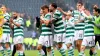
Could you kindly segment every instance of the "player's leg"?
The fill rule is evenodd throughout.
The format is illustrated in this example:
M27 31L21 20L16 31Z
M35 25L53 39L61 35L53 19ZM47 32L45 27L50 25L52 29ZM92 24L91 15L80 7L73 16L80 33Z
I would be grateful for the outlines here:
M46 46L42 46L43 51L44 51L46 56L47 56Z
M95 46L98 40L98 36L95 36ZM91 49L90 50L89 52L90 56L94 55L93 54L93 53Z
M83 56L84 54L84 53L86 46L88 46L87 38L84 37L82 43L81 48L79 54L79 56Z
M4 42L5 40L5 45L7 52L8 56L11 56L11 52L10 43L10 34L4 34L5 38Z
M90 48L89 53L89 55L92 56L93 54L92 50Z
M5 52L4 54L4 49L0 41L0 51L2 55L2 56L6 56Z
M68 56L74 56L74 49L72 45L73 45L73 41L72 37L68 37L70 38L66 38L66 44L68 51Z
M23 43L23 37L19 36L14 38L17 38L14 40L16 40L16 44L15 42L16 45L16 49L18 50L18 56L25 56L24 52Z
M97 52L95 48L96 47L91 47L90 50L92 51L93 55L93 56L97 56Z
M8 56L11 56L11 52L10 43L8 42L6 42L5 45L7 52Z
M80 53L79 51L79 56L84 56L84 53L86 46L81 46Z
M12 56L14 56L16 52L16 45L13 45L13 47Z
M80 52L82 41L83 40L76 40L76 47L78 51L79 52Z
M94 56L98 55L97 54L95 47L95 36L91 36L91 41L89 43L90 48L91 46L90 50L92 51L93 55Z
M0 51L3 56L7 56L6 55L4 52L3 43L4 45L4 41L3 34L1 39L0 37Z
M97 42L98 41L100 47L100 35L96 35L95 38L95 46Z
M42 55L42 56L46 56L45 53L42 48L42 45L44 45L44 36L40 36L39 39L37 49L39 52L39 56Z
M47 47L47 51L50 56L54 56L54 51L52 45L53 47L53 39L52 35L45 37L46 42L45 40L45 46Z
M84 33L83 30L77 30L79 31L75 31L75 38L77 38L76 43L76 47L78 50L79 53L80 51L82 42L84 34L82 33Z
M56 40L57 44L57 47L62 56L66 56L66 51L63 47L62 45L63 45L64 40L65 36L62 34L57 34L56 38L57 36L57 42Z
M23 44L22 43L18 43L16 46L18 51L18 56L25 56L23 48Z

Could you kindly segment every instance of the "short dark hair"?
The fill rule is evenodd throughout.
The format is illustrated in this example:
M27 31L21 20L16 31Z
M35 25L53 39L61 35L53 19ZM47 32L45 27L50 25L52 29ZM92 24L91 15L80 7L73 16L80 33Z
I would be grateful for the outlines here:
M98 8L94 8L95 11L99 13L100 13L100 9Z
M45 8L49 9L50 8L46 5L44 5L40 8L44 10Z
M1 7L3 7L7 8L7 6L5 5L1 5Z
M83 5L83 3L81 2L76 3L79 4Z
M17 11L13 11L11 12L20 13Z
M55 3L51 3L51 7L52 6L56 9L57 8L57 4Z

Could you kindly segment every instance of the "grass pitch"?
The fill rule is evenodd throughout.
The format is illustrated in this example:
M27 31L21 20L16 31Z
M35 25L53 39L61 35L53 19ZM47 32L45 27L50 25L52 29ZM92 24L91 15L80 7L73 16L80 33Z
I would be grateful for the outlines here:
M38 51L36 50L26 50L25 53L26 56L38 56ZM60 51L55 50L55 56L60 56L62 55L58 52ZM89 51L88 48L85 52L85 56L89 56ZM78 51L76 50L74 50L74 54L76 55L73 56L78 56ZM97 56L100 56L100 50L97 50ZM67 54L67 50L66 53L67 56L69 56ZM0 52L0 56L3 56L1 54ZM17 52L16 55L14 56L17 56ZM7 56L8 56L8 55L7 54Z

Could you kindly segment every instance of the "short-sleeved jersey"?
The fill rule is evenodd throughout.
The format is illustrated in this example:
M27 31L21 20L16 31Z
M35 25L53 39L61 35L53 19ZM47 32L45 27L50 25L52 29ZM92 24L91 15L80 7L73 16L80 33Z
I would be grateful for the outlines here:
M70 37L74 37L74 31L75 33L74 24L74 18L73 17L71 18L70 19L65 22L67 22L66 33L66 38ZM73 25L72 26L72 24L73 24Z
M7 34L5 33L9 34L8 33L10 34L10 24L9 26L10 22L9 24L10 16L8 13L4 13L6 14L3 14L4 18L4 20L8 21L4 23L3 26L3 34Z
M90 17L92 18L85 18L85 22L84 20L85 24L84 35L85 37L90 36L94 36L94 24L93 23L95 19L93 18L95 17Z
M62 15L60 11L56 10L53 15L54 21L55 19L54 26L54 30L55 34L61 34L65 32L64 24L62 19Z
M14 37L18 37L19 36L24 37L23 29L24 27L23 28L24 23L23 19L19 17L16 19L14 19L14 22L20 24L20 27L16 26L15 24L14 27Z
M75 21L81 20L79 19L83 16L82 13L77 10L75 10L72 12L75 19ZM84 30L84 22L81 22L75 25L75 30Z
M50 23L47 27L47 25L43 23L42 26L41 31L42 29L41 34L41 35L45 36L52 35L51 27ZM51 19L51 15L52 14L48 13L45 15L43 20L50 20Z

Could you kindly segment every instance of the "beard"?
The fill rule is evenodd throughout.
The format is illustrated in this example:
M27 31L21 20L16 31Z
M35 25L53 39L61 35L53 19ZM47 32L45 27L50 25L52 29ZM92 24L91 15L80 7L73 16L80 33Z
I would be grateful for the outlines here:
M17 16L14 16L16 17L12 17L15 19L17 19Z
M52 12L54 11L50 9L49 11Z

